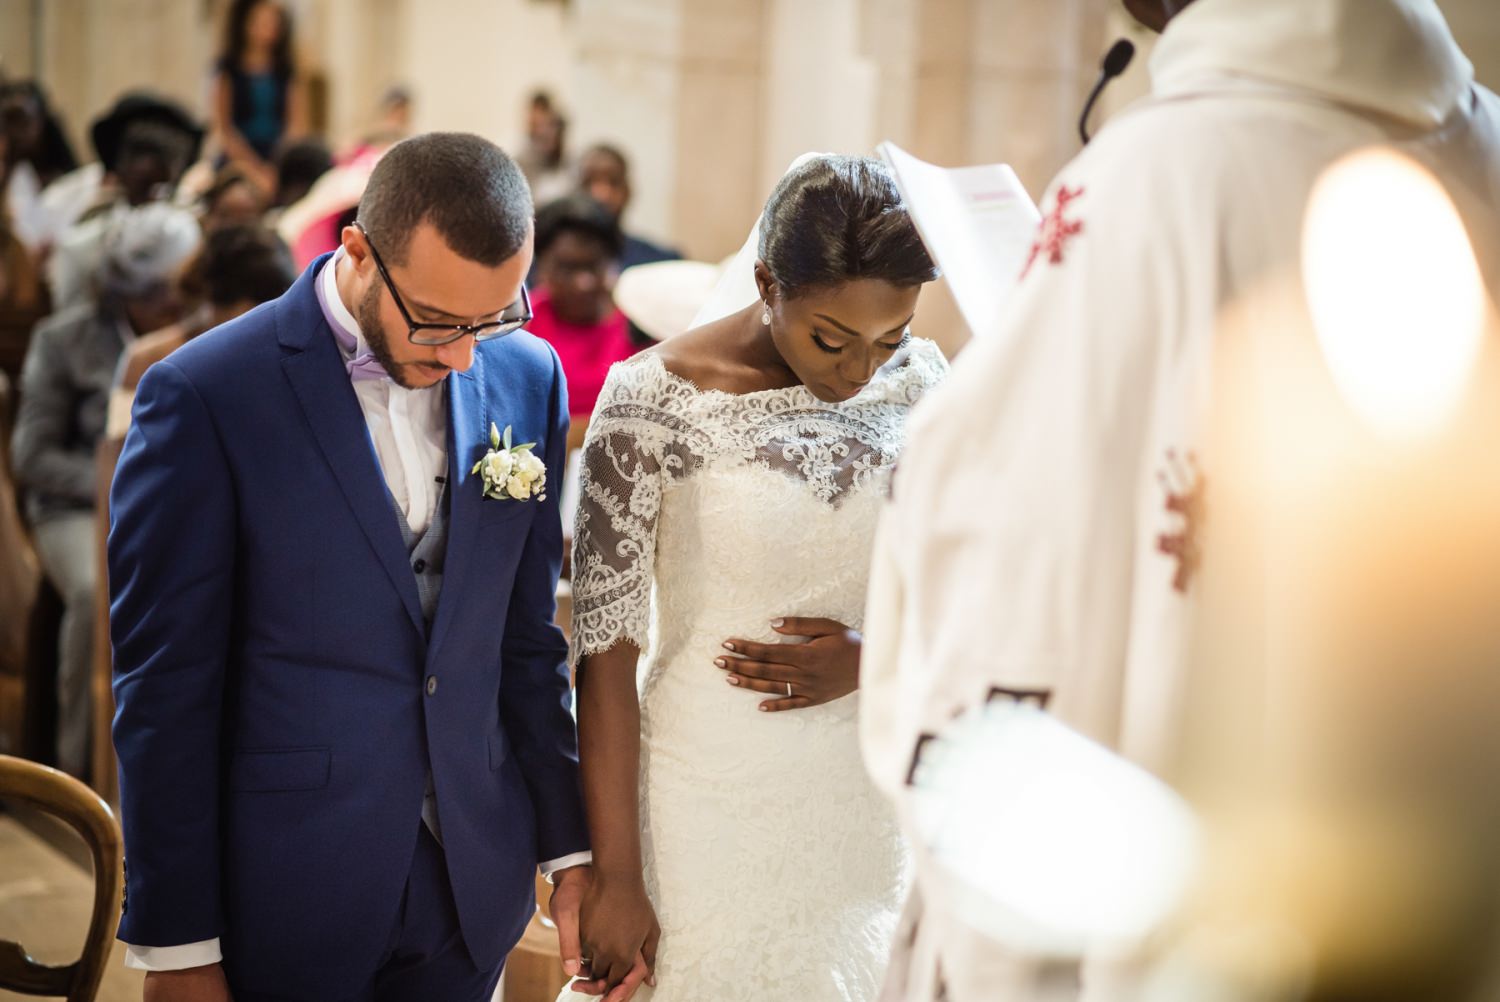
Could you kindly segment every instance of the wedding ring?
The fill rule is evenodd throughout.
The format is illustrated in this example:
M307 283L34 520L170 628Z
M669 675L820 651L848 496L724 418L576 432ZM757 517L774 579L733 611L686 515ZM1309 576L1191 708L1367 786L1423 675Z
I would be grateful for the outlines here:
M786 685L786 693L787 697L793 697L792 685L789 681L785 683Z

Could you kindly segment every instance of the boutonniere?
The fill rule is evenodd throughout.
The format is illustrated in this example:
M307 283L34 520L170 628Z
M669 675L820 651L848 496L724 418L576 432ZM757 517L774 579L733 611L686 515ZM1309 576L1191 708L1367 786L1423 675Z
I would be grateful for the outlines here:
M491 449L471 468L471 475L481 474L484 496L496 500L527 500L533 497L537 500L545 500L546 466L532 451L535 442L512 446L512 428L508 425L502 434L492 422L490 433Z

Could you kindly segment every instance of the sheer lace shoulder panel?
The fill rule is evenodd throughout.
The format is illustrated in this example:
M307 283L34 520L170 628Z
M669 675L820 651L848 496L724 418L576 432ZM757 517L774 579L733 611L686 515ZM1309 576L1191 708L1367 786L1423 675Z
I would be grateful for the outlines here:
M571 662L627 641L644 650L648 640L657 525L664 482L697 467L708 453L707 437L695 429L683 413L682 389L664 377L667 371L652 359L637 359L614 365L603 387L583 447L580 482L580 500L575 522L572 571L573 603Z

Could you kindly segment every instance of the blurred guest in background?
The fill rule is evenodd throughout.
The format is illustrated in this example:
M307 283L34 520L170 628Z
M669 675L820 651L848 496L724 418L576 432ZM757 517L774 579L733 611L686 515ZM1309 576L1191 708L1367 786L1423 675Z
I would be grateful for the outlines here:
M192 338L245 313L257 305L276 298L289 289L297 274L288 248L271 230L256 224L234 224L208 231L201 249L179 276L179 285L188 284L202 293L203 302L180 320L130 342L118 367L116 387L111 397L108 434L112 438L122 436L128 428L135 390L146 370Z
M13 387L18 382L21 365L33 325L47 313L48 305L36 260L14 231L3 205L0 205L0 370ZM0 421L8 418L9 414L0 414Z
M532 96L528 109L526 135L516 158L530 184L536 204L544 205L571 192L574 186L572 166L566 153L566 139L567 121L546 91L537 91Z
M629 205L632 193L629 174L629 164L624 152L612 144L600 143L588 148L579 159L580 189L600 203L624 229L623 216ZM624 232L624 241L620 264L622 270L638 265L678 259L682 256L677 250L655 244L641 237Z
M535 236L536 272L539 284L532 301L534 317L526 329L549 342L558 353L567 379L570 411L577 418L590 416L610 366L634 353L625 317L612 302L612 289L618 276L623 240L617 221L600 204L585 196L574 195L544 206L537 214Z
M289 11L277 0L235 0L228 12L224 46L216 67L213 126L226 158L250 172L268 190L275 188L276 172L273 165L276 152L285 139L299 137L303 130L303 113L294 59L293 26Z
M79 304L50 316L34 333L23 368L19 412L13 436L12 453L17 482L24 492L41 564L65 602L58 670L58 767L83 776L89 759L89 684L98 557L94 507L97 492L94 450L105 427L109 393L124 347L141 334L160 329L180 317L180 307L171 278L200 245L201 227L189 211L155 202L112 217L104 235L99 300Z
M56 116L51 110L42 89L34 81L15 81L0 84L0 190L10 217L13 234L34 253L42 251L54 241L60 231L76 217L76 209L70 217L66 203L59 205L47 199L43 192L55 181L77 168L76 158Z
M178 104L148 93L134 92L124 95L109 112L91 126L91 138L103 170L103 179L90 208L61 236L46 268L54 308L61 310L96 294L92 282L100 269L102 241L114 218L134 207L169 197L188 166L196 160L205 131Z
M205 233L211 233L224 227L258 223L267 208L265 194L249 176L236 167L226 167L219 172L203 199L201 221Z
M197 160L205 129L178 103L146 91L134 91L123 95L110 111L91 125L91 141L106 173L104 186L95 205L85 212L80 221L124 204L132 207L168 197L188 166Z
M347 162L372 152L382 151L411 135L412 96L409 90L401 85L394 85L386 90L379 102L377 119L368 132L348 151L340 157L340 162Z
M276 178L273 200L273 206L280 209L292 204L304 197L317 181L334 166L334 159L326 144L315 138L304 138L287 144L277 157Z

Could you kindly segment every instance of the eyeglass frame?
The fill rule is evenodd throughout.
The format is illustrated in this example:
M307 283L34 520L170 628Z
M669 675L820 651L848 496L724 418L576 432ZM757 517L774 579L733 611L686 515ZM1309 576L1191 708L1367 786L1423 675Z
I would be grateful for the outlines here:
M521 316L477 325L426 323L416 322L401 297L366 229L360 221L356 220L352 224L362 234L381 278L403 319L408 324L408 339L410 343L425 347L436 347L450 344L467 335L472 335L477 343L497 339L521 329L534 318L527 286L522 282L519 299L501 310L502 317L519 302L522 312ZM418 340L418 332L422 330L439 330L451 332L441 340Z

